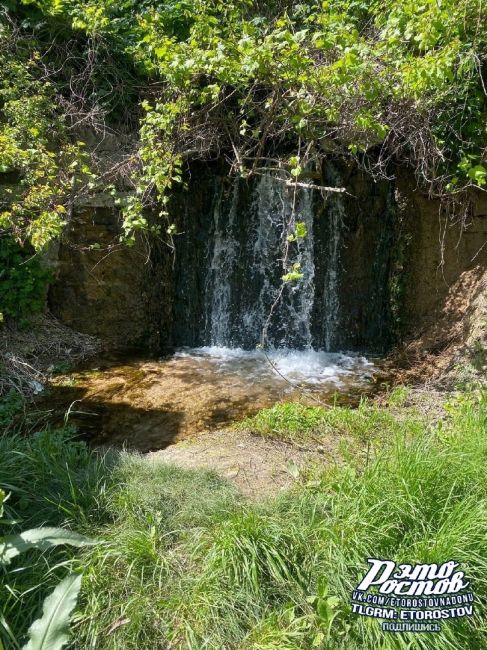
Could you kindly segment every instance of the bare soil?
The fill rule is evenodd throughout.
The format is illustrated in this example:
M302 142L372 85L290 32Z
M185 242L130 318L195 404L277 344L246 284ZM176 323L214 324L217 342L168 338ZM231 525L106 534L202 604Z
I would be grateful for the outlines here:
M481 381L487 379L487 271L480 265L463 273L450 288L438 317L429 320L391 357L386 365L395 376L395 383L420 384L431 384L437 387L449 388L460 381Z
M244 496L253 499L258 499L274 495L292 485L302 470L318 463L334 463L339 456L338 449L339 439L324 441L323 446L306 448L260 437L247 432L237 431L219 431L201 434L196 438L177 443L165 449L147 454L145 458L154 463L161 462L174 464L182 468L205 469L213 470L234 484Z

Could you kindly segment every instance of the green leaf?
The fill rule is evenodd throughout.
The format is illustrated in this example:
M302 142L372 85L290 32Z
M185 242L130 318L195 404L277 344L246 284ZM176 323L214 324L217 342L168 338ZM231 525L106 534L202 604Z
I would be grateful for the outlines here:
M97 542L77 533L61 528L54 528L44 527L25 531L17 535L6 536L0 539L0 564L7 564L15 557L21 553L31 549L35 549L43 551L59 545L66 544L77 547L83 547Z
M332 611L329 607L327 601L323 600L324 599L319 599L317 603L317 612L319 617L323 622L327 623L332 615Z
M301 266L299 262L292 265L292 270L280 278L285 282L290 282L297 281L303 278L304 274L300 270Z
M304 277L304 274L300 272L296 272L292 271L282 276L281 278L283 282L292 282L300 280Z
M307 235L307 230L306 223L304 222L297 222L296 225L295 233L297 238L305 238Z
M69 622L70 616L76 604L81 585L81 575L72 574L65 578L44 601L42 617L36 620L29 629L29 641L22 650L61 650L69 640L70 635L69 628Z
M487 176L487 170L481 165L477 165L472 167L468 170L468 176L473 180L479 185L485 185L485 180Z

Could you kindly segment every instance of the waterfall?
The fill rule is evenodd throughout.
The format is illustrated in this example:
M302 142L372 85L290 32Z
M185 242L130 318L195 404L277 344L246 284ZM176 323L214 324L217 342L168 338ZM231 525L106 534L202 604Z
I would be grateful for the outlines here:
M345 209L342 194L334 194L329 200L327 213L328 221L327 266L324 280L323 309L323 332L324 350L331 351L337 342L337 330L339 323L340 302L339 297L339 270L341 237L345 214ZM333 184L337 186L341 185L341 180L338 174L332 166L328 165L328 171Z
M265 173L251 188L250 214L238 215L238 207L240 184L238 178L234 183L229 202L222 196L216 201L213 212L213 223L209 246L208 264L205 294L205 315L207 340L212 346L241 347L253 348L259 341L271 307L279 293L282 283L281 277L288 269L284 268L282 259L288 233L288 225L293 212L292 191L279 178ZM311 348L311 317L314 299L314 270L312 189L298 192L295 220L305 222L307 236L290 244L289 263L299 263L303 278L284 287L281 299L275 309L269 329L269 342L276 347Z
M213 248L206 281L206 298L205 328L209 335L210 344L214 346L231 344L230 337L230 329L232 305L232 286L231 279L234 272L238 249L238 244L234 233L239 193L239 178L236 177L232 186L230 206L228 212L224 212L221 195L215 203L213 214Z
M297 240L297 260L304 275L302 279L296 284L289 285L288 289L291 294L288 299L287 315L289 324L293 325L294 331L293 338L298 347L311 348L312 344L311 323L312 313L315 296L315 287L314 280L315 274L313 224L314 219L313 208L313 190L305 189L301 193L298 205L296 220L304 223L307 231L306 238Z
M392 289L391 274L396 272L395 251L401 225L395 213L389 184L367 183L361 172L351 170L338 161L324 160L320 170L324 186L349 186L352 194L330 193L325 197L315 190L300 186L296 192L272 171L260 176L228 178L226 168L219 165L196 167L188 183L189 191L175 197L173 209L178 223L172 311L174 319L170 329L175 347L206 347L253 350L259 342L272 305L276 303L267 331L267 343L276 349L333 352L340 350L381 350L392 339L390 335ZM282 276L292 271L293 264L300 264L301 279L283 284ZM303 222L307 235L287 243L287 239L298 222ZM288 246L288 255L282 260Z
M248 297L248 302L242 314L242 325L245 332L256 344L260 341L262 330L270 308L275 299L278 288L278 273L281 268L279 261L282 250L287 213L290 205L285 192L286 188L280 181L273 178L269 173L259 178L252 194L252 199L249 229L247 235L247 248L249 264L244 267L244 272L247 276L250 289Z

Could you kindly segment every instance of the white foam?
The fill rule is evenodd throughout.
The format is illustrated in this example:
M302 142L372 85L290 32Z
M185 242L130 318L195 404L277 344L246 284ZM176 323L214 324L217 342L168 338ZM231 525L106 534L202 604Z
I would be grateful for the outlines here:
M374 364L363 356L352 353L335 353L311 350L275 349L266 353L258 349L251 351L235 348L211 346L196 348L187 348L179 350L175 356L192 358L197 360L213 362L215 366L214 370L218 372L235 372L254 381L260 378L281 375L286 379L294 383L315 384L330 383L338 386L345 377L355 378L359 381L365 381L373 375L375 368Z

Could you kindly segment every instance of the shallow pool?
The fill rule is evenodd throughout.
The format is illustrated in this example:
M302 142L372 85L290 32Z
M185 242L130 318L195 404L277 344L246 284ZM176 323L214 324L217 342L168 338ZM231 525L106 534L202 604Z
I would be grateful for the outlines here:
M116 357L95 360L90 367L57 379L47 401L59 420L69 410L67 421L77 426L80 432L97 443L124 445L144 451L162 448L174 441L196 435L200 432L228 426L232 423L280 401L295 400L312 403L355 400L374 389L378 363L357 354L302 350L245 351L238 349L205 347L193 349L180 349L171 356L159 359Z

